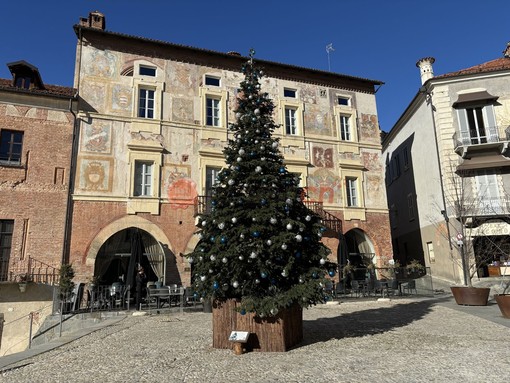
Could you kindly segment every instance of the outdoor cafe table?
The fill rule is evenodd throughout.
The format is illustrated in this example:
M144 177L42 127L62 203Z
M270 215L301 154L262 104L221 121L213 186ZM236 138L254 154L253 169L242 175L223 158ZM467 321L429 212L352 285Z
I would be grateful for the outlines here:
M169 306L171 306L172 301L178 299L181 313L183 312L183 303L184 289L183 287L171 288L166 286L159 288L148 288L147 293L149 313L151 313L152 307L151 301L154 299L155 301L157 311L162 308L162 304L161 304L163 300L168 300Z

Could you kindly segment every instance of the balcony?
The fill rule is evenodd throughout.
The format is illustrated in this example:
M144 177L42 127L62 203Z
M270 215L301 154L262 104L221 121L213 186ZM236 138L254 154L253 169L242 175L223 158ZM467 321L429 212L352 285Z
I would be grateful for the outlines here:
M328 229L333 231L337 233L342 233L342 221L322 208L323 206L322 202L316 201L303 201L304 204L312 211L322 218L322 222L324 226ZM211 204L212 200L212 196L202 196L204 195L195 197L194 212L195 217L200 215L210 213L212 205Z
M504 197L497 197L485 198L475 201L470 204L465 204L462 210L462 217L483 218L488 218L493 217L506 216L510 215L510 199L506 196Z
M484 155L488 152L497 152L500 154L506 150L510 139L510 127L496 126L486 127L483 135L472 136L469 131L456 132L453 136L454 145L454 149L457 154L464 158L468 158L479 155Z

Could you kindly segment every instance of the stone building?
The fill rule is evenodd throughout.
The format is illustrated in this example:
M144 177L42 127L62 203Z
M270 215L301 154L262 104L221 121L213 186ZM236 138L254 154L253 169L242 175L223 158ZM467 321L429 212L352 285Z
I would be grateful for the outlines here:
M73 27L78 38L74 84L79 93L79 144L73 196L72 238L68 260L75 268L78 280L84 281L94 275L106 284L119 281L130 284L135 266L144 265L152 280L160 279L165 284L190 284L190 266L184 255L194 248L197 241L195 219L201 209L207 209L209 192L217 173L224 164L222 150L228 139L227 125L235 120L234 112L238 87L243 78L239 68L248 59L235 52L223 53L107 31L104 14L93 12ZM287 168L298 175L308 194L307 202L322 216L330 229L323 241L332 249L332 257L342 263L349 256L381 264L392 255L375 93L382 82L261 60L256 60L267 74L262 83L263 91L269 93L276 106L273 119L282 126L274 134L280 138Z
M432 275L452 282L467 282L472 275L480 277L510 273L510 224L509 220L510 156L508 151L510 118L510 50L508 46L502 57L468 68L434 77L433 66L434 58L428 57L418 61L421 77L421 88L383 142L383 153L386 164L386 181L395 258L404 264L413 259L421 260L431 269ZM465 251L471 261L462 263L460 256Z
M0 281L18 281L28 274L31 278L44 282L50 282L62 262L69 232L68 209L74 125L75 121L73 103L75 91L71 88L44 84L37 68L23 60L7 64L12 75L12 79L0 79Z

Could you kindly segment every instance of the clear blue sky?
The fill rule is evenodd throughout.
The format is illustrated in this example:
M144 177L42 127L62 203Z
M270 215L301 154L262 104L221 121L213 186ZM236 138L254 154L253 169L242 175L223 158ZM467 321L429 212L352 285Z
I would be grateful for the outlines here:
M500 57L510 37L509 17L510 13L510 0L288 0L237 1L227 0L101 0L28 0L2 2L2 21L0 25L0 78L11 78L6 63L24 60L38 67L44 82L50 84L72 86L73 80L76 39L72 26L91 11L98 10L106 15L106 30L224 52L235 50L246 56L252 46L256 51L256 58L328 71L327 44L332 43L335 50L329 53L331 71L385 82L376 95L380 125L382 129L388 131L403 112L421 85L416 61L427 56L435 57L434 72L438 75L465 68Z

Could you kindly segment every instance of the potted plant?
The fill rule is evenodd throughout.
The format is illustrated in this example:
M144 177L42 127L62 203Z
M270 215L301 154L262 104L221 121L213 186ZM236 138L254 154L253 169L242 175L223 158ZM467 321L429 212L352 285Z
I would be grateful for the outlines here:
M486 306L488 302L490 288L478 287L473 286L472 279L480 268L488 264L493 257L493 252L491 248L478 246L475 250L475 239L483 237L483 224L486 219L486 211L479 207L486 206L484 202L487 197L479 192L473 193L470 173L457 172L457 165L450 161L449 182L450 186L445 197L445 210L440 211L444 217L447 230L441 230L453 251L450 252L453 263L459 266L463 280L463 284L449 287L458 305Z
M30 276L28 273L18 274L18 285L20 292L24 293L26 290L26 288L30 278Z
M75 285L73 281L74 275L75 275L74 270L71 264L63 264L60 269L59 274L59 296L61 301L62 313L70 312L70 307L72 303L72 298L73 290Z
M425 267L418 261L414 259L404 267L409 278L417 278L421 277L424 273L425 271Z
M506 285L502 293L500 294L495 294L494 297L503 316L503 317L508 318L510 319L510 294L506 292L510 286L510 281L507 281Z

